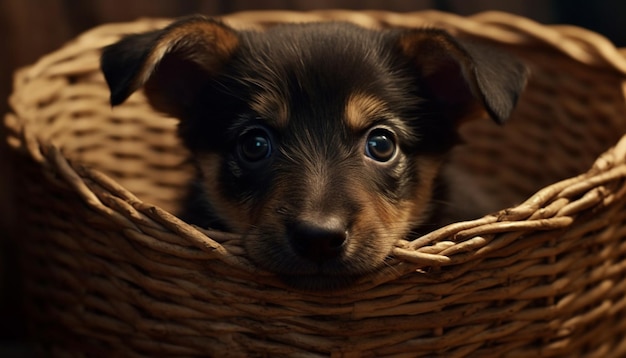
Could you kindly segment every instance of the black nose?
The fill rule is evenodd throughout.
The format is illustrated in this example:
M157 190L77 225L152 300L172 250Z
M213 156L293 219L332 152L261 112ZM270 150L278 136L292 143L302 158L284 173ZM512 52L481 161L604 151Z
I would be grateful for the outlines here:
M347 233L346 226L340 219L333 218L323 220L313 221L304 220L296 222L290 225L288 235L291 244L296 253L302 257L318 262L321 262L336 258L342 254L347 238Z

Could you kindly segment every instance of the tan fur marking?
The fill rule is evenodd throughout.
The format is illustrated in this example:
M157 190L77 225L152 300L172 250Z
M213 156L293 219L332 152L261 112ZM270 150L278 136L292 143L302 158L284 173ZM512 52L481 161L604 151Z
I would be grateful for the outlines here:
M373 192L367 189L355 179L353 187L357 199L362 205L362 209L352 226L351 239L346 250L346 256L354 258L359 269L371 272L384 264L385 258L391 251L393 246L398 239L404 238L411 228L409 220L411 209L407 203L392 204L377 192Z
M263 92L252 97L250 105L253 111L271 124L277 128L286 128L289 120L289 108L286 99L281 98L279 95L271 92Z
M376 117L384 115L387 111L386 105L384 101L372 96L359 93L351 95L346 102L345 113L346 122L351 129L355 131L360 131L368 128Z
M415 196L411 202L412 206L410 217L411 222L416 223L423 223L424 218L428 213L429 204L432 198L434 187L434 182L437 176L441 166L441 159L436 157L424 156L415 159L420 172L420 184L416 189Z
M205 190L207 197L226 224L236 232L241 233L245 233L251 225L250 218L250 208L241 205L227 199L223 194L219 181L219 174L221 170L222 160L218 154L214 153L204 153L197 155L199 166L203 174L203 179L202 184Z
M440 159L435 157L419 157L415 159L420 170L420 182L412 198L393 204L379 194L362 189L355 191L361 202L368 203L355 224L355 232L375 232L378 242L373 244L383 251L392 246L398 239L402 239L413 229L422 224L429 213L429 204L432 198L433 185L440 166ZM354 187L359 187L357 182ZM372 256L373 260L377 258Z

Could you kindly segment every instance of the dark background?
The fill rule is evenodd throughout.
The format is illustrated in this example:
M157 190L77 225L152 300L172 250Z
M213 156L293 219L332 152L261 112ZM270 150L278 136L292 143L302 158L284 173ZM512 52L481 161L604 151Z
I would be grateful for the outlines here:
M605 35L619 47L626 46L626 1L616 0L593 1L583 0L405 0L188 0L0 0L0 115L9 110L6 99L11 90L12 73L17 68L33 63L41 56L56 49L80 33L99 24L134 20L140 17L174 17L195 13L215 15L244 10L271 9L309 10L327 8L360 9L378 9L402 12L429 9L436 9L466 15L488 10L501 10L521 15L542 23L572 24L584 27ZM0 242L0 356L19 354L20 341L24 339L24 327L19 314L19 297L16 293L19 284L14 267L15 262L12 252L13 241L19 240L19 229L12 224L16 219L11 200L11 181L20 179L12 177L7 160L7 152L0 127Z

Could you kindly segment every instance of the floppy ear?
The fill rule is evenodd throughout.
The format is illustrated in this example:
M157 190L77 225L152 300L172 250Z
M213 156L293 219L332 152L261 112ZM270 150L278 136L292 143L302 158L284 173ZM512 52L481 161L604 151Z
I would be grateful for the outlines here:
M439 101L448 114L454 118L458 123L482 108L498 123L502 123L509 117L526 82L527 68L515 58L492 48L471 43L460 42L443 30L429 29L406 30L399 37L399 45L401 50L417 68L421 85Z
M178 21L161 30L128 36L104 49L101 58L101 68L111 92L110 102L113 106L123 103L134 91L143 86L151 105L156 109L179 118L192 103L196 93L207 80L219 72L238 47L239 40L235 31L218 21L201 16L192 16Z

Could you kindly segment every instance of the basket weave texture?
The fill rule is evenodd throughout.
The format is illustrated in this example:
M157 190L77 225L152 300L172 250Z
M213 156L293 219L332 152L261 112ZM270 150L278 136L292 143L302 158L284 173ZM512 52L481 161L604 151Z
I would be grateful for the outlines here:
M141 92L132 96L127 103L112 110L108 103L108 92L98 68L99 49L126 34L162 27L170 21L149 19L98 27L16 74L11 104L14 111L4 119L20 184L18 188L26 304L37 341L48 354L104 356L315 356L352 357L399 356L486 357L573 356L626 357L626 138L625 61L620 52L599 35L575 27L544 26L516 16L490 12L466 18L438 12L400 14L381 12L322 11L305 13L281 12L246 12L224 17L232 26L262 28L286 21L345 20L374 28L435 26L512 51L528 63L533 76L510 122L504 129L482 120L463 129L468 144L454 153L453 162L475 174L478 185L503 203L502 211L474 221L455 223L410 242L398 242L391 265L340 292L320 294L291 291L270 274L261 271L248 261L236 235L190 227L172 214L192 174L187 155L175 135L176 121L150 111Z

